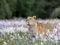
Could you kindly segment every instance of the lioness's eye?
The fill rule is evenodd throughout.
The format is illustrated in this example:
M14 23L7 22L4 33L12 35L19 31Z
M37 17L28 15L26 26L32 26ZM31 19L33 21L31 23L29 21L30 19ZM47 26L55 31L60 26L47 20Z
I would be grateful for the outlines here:
M28 19L31 20L31 18Z

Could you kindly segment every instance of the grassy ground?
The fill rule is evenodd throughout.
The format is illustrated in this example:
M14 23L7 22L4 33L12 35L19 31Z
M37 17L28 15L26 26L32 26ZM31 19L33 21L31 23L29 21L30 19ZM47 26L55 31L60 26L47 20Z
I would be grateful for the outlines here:
M44 42L35 40L32 40L32 42L29 41L27 37L24 37L24 33L20 32L17 32L13 33L9 33L11 34L4 33L0 33L0 45L60 45L60 40L58 43L54 43L49 41Z

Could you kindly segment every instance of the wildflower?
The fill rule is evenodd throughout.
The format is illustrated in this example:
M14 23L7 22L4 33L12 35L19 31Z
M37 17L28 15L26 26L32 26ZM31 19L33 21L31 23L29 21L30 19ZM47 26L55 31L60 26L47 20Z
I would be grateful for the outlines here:
M36 42L35 45L38 45Z
M44 45L43 41L42 43L41 41L41 45Z
M7 42L3 42L3 45L7 45Z

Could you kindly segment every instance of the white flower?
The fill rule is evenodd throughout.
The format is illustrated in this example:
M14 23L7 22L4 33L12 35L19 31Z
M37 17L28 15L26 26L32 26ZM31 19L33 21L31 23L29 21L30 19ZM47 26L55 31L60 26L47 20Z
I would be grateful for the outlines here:
M21 20L20 23L21 25L25 25L27 23L23 20Z
M60 26L60 23L57 24Z
M35 38L34 39L33 37L32 42L35 42Z
M44 45L43 41L42 43L41 41L41 45Z
M36 42L35 45L38 45Z
M3 45L7 45L7 42L3 42Z
M58 41L58 37L56 36L54 36L54 40Z
M13 28L6 28L5 27L4 32L10 33L14 33L14 32Z

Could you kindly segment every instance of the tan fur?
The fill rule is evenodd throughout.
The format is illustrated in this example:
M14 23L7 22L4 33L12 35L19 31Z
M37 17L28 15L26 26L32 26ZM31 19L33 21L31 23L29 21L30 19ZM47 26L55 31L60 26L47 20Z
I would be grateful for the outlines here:
M47 24L40 23L36 21L36 16L32 16L34 17L29 17L28 16L27 21L30 26L33 26L29 28L34 31L35 33L39 33L37 34L39 35L44 32L46 34L47 31L49 31L47 30L52 31L53 28L49 25Z

